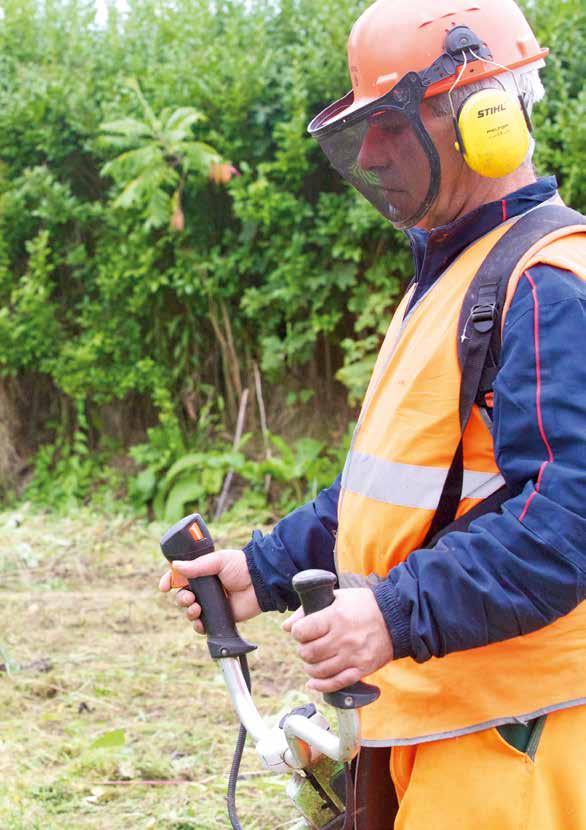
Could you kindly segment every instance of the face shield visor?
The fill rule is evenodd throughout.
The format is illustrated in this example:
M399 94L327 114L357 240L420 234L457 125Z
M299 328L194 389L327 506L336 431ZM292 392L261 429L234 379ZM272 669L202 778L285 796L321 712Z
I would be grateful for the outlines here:
M396 228L404 229L412 227L425 216L438 195L440 184L440 162L437 150L422 121L420 110L425 88L418 74L413 72L406 75L390 92L362 107L354 108L353 92L328 107L309 124L309 132L319 143L334 168L386 217Z
M328 107L309 123L308 131L318 141L334 168L400 230L411 228L423 219L437 198L440 188L440 158L435 145L424 125L421 115L421 106L428 87L456 76L460 68L481 60L506 71L506 67L494 64L490 50L467 26L457 26L446 35L444 52L423 72L409 72L386 94L362 106L354 100L353 92Z

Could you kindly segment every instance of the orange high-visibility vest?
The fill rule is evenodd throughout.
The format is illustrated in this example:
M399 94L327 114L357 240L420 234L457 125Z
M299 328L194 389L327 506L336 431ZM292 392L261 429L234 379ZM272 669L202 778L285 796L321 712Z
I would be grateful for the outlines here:
M467 248L404 319L413 289L407 293L394 316L375 365L344 471L339 503L336 558L341 587L376 582L423 543L437 507L447 473L460 439L459 402L461 375L457 349L459 315L466 293L481 263L517 218L502 224ZM379 701L361 710L363 744L367 746L414 743L462 734L517 719L527 719L553 710L586 703L586 601L568 615L533 633L420 663L408 658L393 661L366 679L382 688ZM464 482L458 517L505 484L496 463L491 432L475 405L464 435ZM525 270L539 262L566 269L586 281L586 231L582 225L554 232L537 243L519 262L510 279L505 311Z

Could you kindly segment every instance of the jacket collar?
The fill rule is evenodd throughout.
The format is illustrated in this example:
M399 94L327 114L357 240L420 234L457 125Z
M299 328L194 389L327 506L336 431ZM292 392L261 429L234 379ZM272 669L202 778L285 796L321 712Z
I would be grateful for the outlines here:
M419 299L464 249L506 220L529 210L553 197L557 191L557 183L555 177L545 177L510 194L505 199L485 204L454 222L428 231L414 228L406 232L411 244L415 267L415 280L417 286L411 305Z

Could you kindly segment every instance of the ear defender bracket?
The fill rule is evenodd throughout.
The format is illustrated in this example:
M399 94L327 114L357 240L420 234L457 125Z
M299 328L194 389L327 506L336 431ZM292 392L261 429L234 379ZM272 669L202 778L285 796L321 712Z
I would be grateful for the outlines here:
M519 93L519 100L520 104L524 117L527 128L530 134L533 134L533 125L523 94Z
M486 46L474 32L466 26L457 26L450 30L447 35L444 48L446 53L450 55L460 64L463 60L463 53L468 50L474 50L479 57L488 57L492 59L492 55ZM485 55L481 54L484 49Z
M466 157L466 147L461 132L459 124L458 119L454 114L452 120L456 137L455 147L457 151L461 153L462 156Z
M476 59L482 59L492 62L493 55L487 45L480 40L471 29L463 25L454 27L447 35L444 47L444 52L424 72L420 73L420 78L424 88L452 76L462 64L468 63ZM477 57L472 57L474 52Z

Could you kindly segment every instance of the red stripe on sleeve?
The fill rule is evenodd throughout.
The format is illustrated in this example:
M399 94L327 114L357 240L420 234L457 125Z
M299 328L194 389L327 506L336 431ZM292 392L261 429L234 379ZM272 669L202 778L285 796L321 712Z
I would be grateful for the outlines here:
M524 274L531 286L534 304L534 340L536 375L536 408L539 432L548 456L547 460L542 464L536 484L535 489L527 501L520 517L520 522L524 519L528 511L530 505L536 494L540 492L541 483L545 469L549 463L554 462L554 457L553 452L544 428L541 405L541 365L539 331L539 303L536 285L528 269Z
M506 201L504 198L501 203L502 209L502 220L503 222L507 220L508 216L507 215L507 206Z

